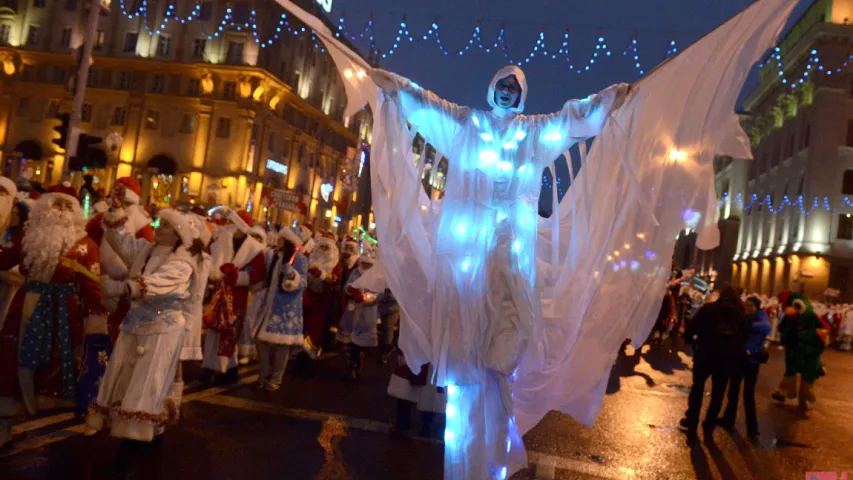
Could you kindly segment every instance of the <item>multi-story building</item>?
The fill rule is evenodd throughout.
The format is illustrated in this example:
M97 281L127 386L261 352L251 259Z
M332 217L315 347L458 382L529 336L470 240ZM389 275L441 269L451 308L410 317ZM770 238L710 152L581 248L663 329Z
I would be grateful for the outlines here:
M724 203L734 209L743 209L732 273L735 283L746 290L772 294L787 289L803 291L811 298L821 298L827 287L839 289L843 300L853 300L853 161L853 0L818 0L799 20L761 67L759 85L745 98L744 107L751 115L748 131L752 137L754 161L747 163L745 195L735 198L727 197Z
M332 61L313 34L272 0L238 0L234 2L115 0L109 15L100 18L82 113L82 131L103 138L103 155L90 155L73 167L96 177L107 192L117 177L131 175L140 180L146 202L160 206L180 202L252 209L257 218L281 224L308 218L323 227L345 226L352 190L341 182L342 164L370 139L370 118L365 112L345 121L345 89ZM32 167L33 180L48 184L61 180L64 152L53 144L56 113L70 111L71 97L68 86L76 69L74 51L83 44L89 8L84 0L0 0L0 150L5 174L13 178ZM302 196L293 211L261 206L262 189L291 189ZM296 1L323 19L315 0Z

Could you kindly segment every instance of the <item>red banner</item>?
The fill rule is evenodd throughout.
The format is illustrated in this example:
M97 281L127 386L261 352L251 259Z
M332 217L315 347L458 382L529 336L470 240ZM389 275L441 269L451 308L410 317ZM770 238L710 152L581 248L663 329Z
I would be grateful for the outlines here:
M306 206L302 201L302 195L290 190L273 189L264 186L262 190L261 202L263 206L276 208L301 214L305 214L307 210Z

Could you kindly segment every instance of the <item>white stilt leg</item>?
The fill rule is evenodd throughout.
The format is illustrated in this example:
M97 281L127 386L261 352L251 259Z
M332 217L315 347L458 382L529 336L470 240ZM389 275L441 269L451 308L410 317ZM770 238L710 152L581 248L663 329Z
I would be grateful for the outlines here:
M489 371L485 384L457 386L451 385L447 387L444 479L449 480L486 479L493 480L506 480L508 473L508 460L511 447L510 437L516 437L510 414L501 392L500 379L493 373Z

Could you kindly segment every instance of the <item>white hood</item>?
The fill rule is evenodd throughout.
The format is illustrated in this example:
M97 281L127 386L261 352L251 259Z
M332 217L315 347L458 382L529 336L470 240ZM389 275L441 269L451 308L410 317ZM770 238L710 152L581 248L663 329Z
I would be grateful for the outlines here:
M487 99L488 103L493 109L498 107L494 100L495 89L498 81L511 75L515 76L521 88L521 91L517 106L509 109L508 110L514 113L519 114L523 112L528 91L528 87L525 74L518 66L510 65L501 69L495 74L490 83L487 95Z

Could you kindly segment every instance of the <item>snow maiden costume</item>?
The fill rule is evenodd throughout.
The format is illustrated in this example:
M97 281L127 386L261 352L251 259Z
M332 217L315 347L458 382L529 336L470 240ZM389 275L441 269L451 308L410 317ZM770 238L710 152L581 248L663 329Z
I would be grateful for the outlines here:
M274 391L280 387L290 354L290 347L302 348L304 340L303 333L303 293L307 283L308 260L299 250L302 243L302 235L299 229L292 227L283 227L279 234L285 245L281 248L275 250L272 260L273 268L269 271L266 291L259 314L260 321L255 334L260 362L260 370L259 387Z
M368 289L355 287L353 283L357 280L375 264L378 254L378 248L367 248L364 254L359 256L356 264L349 267L351 272L344 290L344 296L346 304L337 333L337 340L349 347L348 375L353 378L359 378L364 355L363 348L369 348L378 346L378 336L377 321L379 317L377 298L377 292Z
M623 107L610 114L624 87L614 87L585 100L568 102L561 112L551 115L521 116L526 87L522 85L522 100L515 108L485 112L453 105L403 78L376 71L347 49L322 22L285 0L278 2L315 30L337 65L347 93L349 116L370 101L375 120L370 172L376 227L381 246L380 263L402 310L400 345L413 372L428 362L436 368L430 383L448 386L447 427L445 438L445 479L504 479L526 464L521 436L551 410L562 411L589 425L594 422L607 386L608 372L625 338L645 339L653 324L666 283L676 233L688 227L699 231L698 246L707 249L719 244L712 158L716 153L751 159L748 139L739 125L733 108L751 67L774 42L796 2L792 0L760 0L641 80ZM563 202L547 222L536 215L542 171L580 139L597 136L591 147L584 141L570 155L581 155L582 166ZM415 166L410 145L417 130L451 161L444 199L432 202L421 187L423 165ZM378 96L371 80L381 83L388 95ZM513 73L523 83L519 70L508 69L497 76Z
M176 245L151 245L147 241L109 229L104 236L121 256L131 261L131 279L122 282L114 281L110 288L126 289L133 301L132 307L125 318L96 401L92 404L87 422L87 434L103 428L106 420L110 420L112 436L141 441L149 441L162 432L167 423L177 421L179 414L178 406L167 398L172 388L181 353L185 331L185 308L194 295L202 258L198 252L194 255L187 246L193 244L192 227L185 215L167 207L158 212L159 218L173 227L181 242Z

